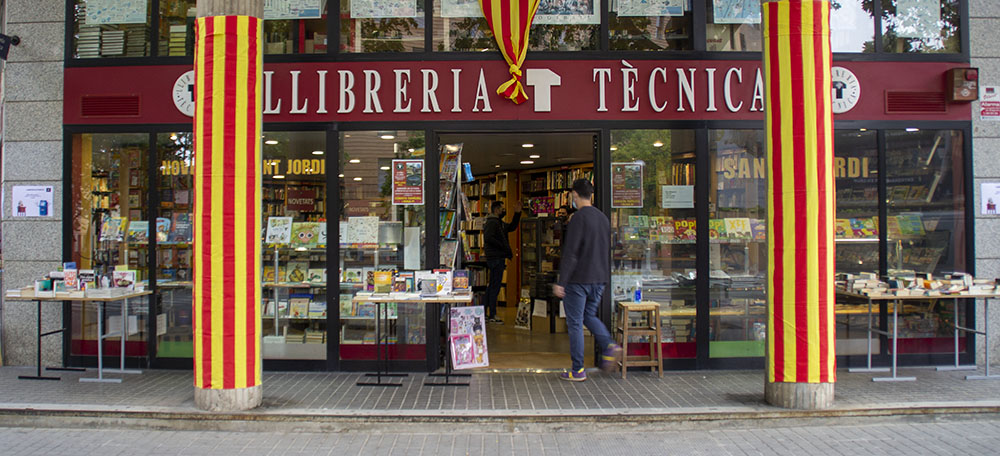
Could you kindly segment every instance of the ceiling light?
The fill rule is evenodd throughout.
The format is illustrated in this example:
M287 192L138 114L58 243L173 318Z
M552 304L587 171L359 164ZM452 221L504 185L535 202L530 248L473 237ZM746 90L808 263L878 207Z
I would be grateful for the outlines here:
M340 178L344 178L346 176L343 174L338 174L339 179Z
M273 179L284 179L285 177L286 176L282 175L278 174L280 175L275 175L274 174Z
M661 147L664 145L662 141L657 140L652 144L654 148L655 147Z
M316 150L311 153L314 155L324 155L325 152L321 150Z
M494 164L496 165L493 167L498 168L499 168L502 166L498 164Z
M412 153L416 151L415 150L414 148L410 148L409 147L408 152Z
M920 130L917 128L906 128L905 130L908 132L916 132Z
M268 145L277 145L278 143L278 141L276 140L266 140L264 143Z
M539 159L540 157L540 155L530 155L529 158L534 159Z
M395 136L393 135L386 134L380 136L380 139L388 140L395 139Z
M861 128L862 129L858 129L860 130L858 131L865 132L869 129L865 128Z
M361 177L354 177L353 180L356 181L362 181L363 178Z
M360 159L350 159L348 163L357 164L361 162Z
M179 138L178 137L176 134L172 134L170 137L170 140L175 141Z
M396 131L378 131L377 134L381 139L388 140L395 139L396 135Z
M523 145L522 143L522 148L533 148L534 146L534 144L530 143L524 143Z
M350 138L352 136L349 134L344 134L345 139L346 138Z
M305 247L296 247L295 250L298 251L305 251L308 249Z
M379 170L389 170L391 169L390 166L383 166L379 168L381 169Z
M612 145L611 147L610 145L610 150L613 151L617 151L618 149L618 147L614 145Z
M519 162L521 163L519 164L527 165L534 164L535 162L531 160L524 160Z

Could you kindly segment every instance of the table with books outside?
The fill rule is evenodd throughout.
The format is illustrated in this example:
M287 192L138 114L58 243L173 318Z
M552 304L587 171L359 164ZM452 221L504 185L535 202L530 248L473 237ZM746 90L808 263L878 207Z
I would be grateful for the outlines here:
M80 378L79 382L106 382L121 383L121 378L103 378L103 341L108 338L121 336L120 365L119 369L108 371L121 374L142 373L138 370L125 370L125 339L128 333L128 300L144 296L151 295L151 291L135 291L131 290L113 291L117 288L104 289L94 292L79 292L54 295L37 296L29 287L25 287L17 296L8 292L4 299L8 301L37 302L36 376L19 376L19 379L46 380L60 380L60 377L50 377L42 376L41 347L41 339L46 336L66 332L66 327L42 333L41 327L42 302L79 302L84 306L91 302L98 303L98 352L97 356L98 366L98 378ZM103 334L104 307L110 302L122 301L121 324L120 332L111 332L107 334ZM60 368L46 367L47 370L82 371L80 368Z
M448 294L432 296L421 295L416 293L393 293L389 294L359 294L354 296L352 300L354 304L361 304L366 303L375 304L375 332L376 372L364 374L368 377L374 377L375 381L358 381L357 386L378 386L399 387L402 383L383 381L383 377L405 377L409 374L389 372L388 346L387 342L388 334L383 335L381 330L384 324L388 325L388 312L383 311L383 304L405 302L417 302L425 304L443 304L447 307L446 315L450 314L451 306L456 305L469 305L472 301L472 294ZM441 385L468 386L468 382L460 383L451 382L451 376L466 376L470 374L452 374L450 356L446 356L446 369L444 374L428 374L435 377L440 376L446 377L444 383L425 382L427 386ZM450 331L450 324L446 324L446 341Z
M953 327L955 366L941 366L937 370L975 370L976 366L959 366L959 332L965 332L984 335L986 348L986 358L985 375L967 375L966 380L999 379L1000 375L990 375L989 338L989 322L987 317L982 331L971 328L962 327L958 323L958 299L984 299L984 315L989 315L989 302L1000 297L996 289L974 288L968 285L966 290L941 290L936 287L929 289L912 287L892 288L881 288L877 286L860 290L847 288L837 285L836 295L866 300L868 320L867 331L867 366L862 368L850 368L848 372L892 372L890 377L875 377L871 380L878 382L915 381L915 376L900 377L897 373L897 362L898 316L900 308L908 301L923 301L945 299L952 299L954 308L954 321L949 324ZM872 352L871 345L873 333L891 338L891 368L879 367L872 367ZM892 331L886 331L876 328L873 322L872 306L875 301L892 301ZM926 279L928 283L941 281ZM879 282L878 285L886 285Z

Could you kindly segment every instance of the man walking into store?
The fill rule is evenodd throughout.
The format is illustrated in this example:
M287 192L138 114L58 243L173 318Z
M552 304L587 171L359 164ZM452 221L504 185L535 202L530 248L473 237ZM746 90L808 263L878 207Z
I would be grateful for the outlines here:
M508 235L518 228L521 215L521 202L515 202L513 207L516 213L508 224L502 220L506 215L506 210L502 201L494 201L491 206L491 214L484 223L484 249L489 275L489 281L486 298L486 316L488 322L503 324L503 321L496 317L498 296L503 282L503 278L507 260L512 258L512 252L509 242Z
M563 240L558 282L553 285L553 294L563 299L570 344L571 370L561 374L560 379L579 382L587 379L584 367L584 343L583 326L588 327L602 351L601 368L607 371L614 369L622 355L621 347L614 342L607 328L597 315L609 275L610 249L610 226L608 218L599 210L592 206L591 200L594 190L593 185L586 179L578 179L573 183L571 195L572 203L577 209L570 222L568 230Z

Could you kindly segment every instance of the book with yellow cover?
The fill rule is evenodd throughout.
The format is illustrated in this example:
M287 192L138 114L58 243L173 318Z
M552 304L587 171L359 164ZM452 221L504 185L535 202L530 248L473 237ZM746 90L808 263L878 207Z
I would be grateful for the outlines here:
M391 271L374 271L374 293L390 293L392 289L393 276Z

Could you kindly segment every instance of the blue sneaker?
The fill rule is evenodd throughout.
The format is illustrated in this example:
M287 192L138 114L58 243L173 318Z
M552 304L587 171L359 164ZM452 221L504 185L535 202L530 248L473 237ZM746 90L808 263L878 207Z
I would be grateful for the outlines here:
M560 379L573 382L582 382L586 380L587 376L585 370L581 368L577 372L570 369L560 374Z
M617 369L619 363L623 356L623 351L621 346L613 343L607 347L603 353L600 366L603 371L607 372L611 372Z

